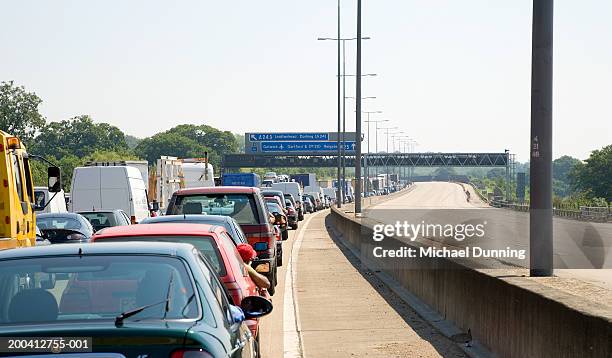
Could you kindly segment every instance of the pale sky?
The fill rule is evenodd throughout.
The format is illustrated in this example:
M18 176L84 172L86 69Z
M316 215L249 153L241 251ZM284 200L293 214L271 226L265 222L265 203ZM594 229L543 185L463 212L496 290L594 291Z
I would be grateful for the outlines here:
M95 121L112 123L127 133L143 138L181 123L205 124L238 133L260 131L336 131L336 43L316 40L320 36L336 37L336 0L137 1L121 0L0 0L0 81L13 80L44 99L41 110L48 120L55 121L89 113ZM450 152L503 152L507 147L521 161L528 160L530 117L531 0L363 0L363 35L373 38L363 42L363 72L379 74L363 80L363 95L378 98L364 102L364 110L380 110L384 112L371 118L386 119L419 142L418 151ZM592 151L612 142L612 0L556 0L555 5L554 156L568 154L585 160ZM343 37L355 36L355 1L343 0ZM355 73L355 43L347 43L347 73ZM355 128L354 102L347 99L347 130ZM354 96L354 79L348 78L347 96ZM385 141L385 135L379 134L379 150Z

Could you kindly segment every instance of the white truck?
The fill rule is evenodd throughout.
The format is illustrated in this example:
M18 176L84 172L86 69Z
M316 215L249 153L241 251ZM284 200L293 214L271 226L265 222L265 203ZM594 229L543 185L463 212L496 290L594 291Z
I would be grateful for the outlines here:
M60 213L67 212L67 208L66 204L64 191L62 190L56 193L49 193L48 187L34 187L34 200L38 207L46 207L41 211L37 211L37 213Z

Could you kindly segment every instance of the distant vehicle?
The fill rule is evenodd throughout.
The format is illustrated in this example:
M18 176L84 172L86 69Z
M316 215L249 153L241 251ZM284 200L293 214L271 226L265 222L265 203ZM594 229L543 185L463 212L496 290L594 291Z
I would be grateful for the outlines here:
M234 243L223 226L203 224L195 224L187 225L172 223L163 224L141 224L137 225L111 228L93 235L92 242L161 242L183 243L192 244L209 262L221 279L232 298L233 304L240 305L243 298L259 294L257 287L250 278L248 273ZM258 321L251 321L248 325L255 337L258 335Z
M296 216L298 221L302 220L304 219L304 215L301 197L301 195L297 201L293 195L288 193L284 193L284 198L292 203L292 205L296 212ZM297 229L297 224L296 227Z
M295 231L298 227L298 218L297 211L293 203L290 199L286 198L285 199L285 205L287 212L288 225Z
M291 194L295 201L295 205L298 212L298 216L299 220L304 220L304 211L302 207L302 196L303 192L302 188L299 183L295 182L287 182L285 183L278 183L272 184L272 189L281 191L285 194Z
M261 182L259 175L252 173L227 173L222 175L222 186L236 186L255 187L259 187Z
M212 165L208 163L206 158L189 158L187 159L179 159L182 163L183 183L183 188L210 187L215 187L214 174L214 169Z
M283 213L283 209L274 199L276 198L266 198L266 204L268 211L275 217L274 222L275 228L280 232L276 237L276 251L277 249L276 264L278 266L282 266L283 263L282 258L283 252L282 241L287 240L288 238L287 220L287 216Z
M30 168L32 155L27 153L24 145L18 138L0 130L0 187L0 236L0 249L32 246L36 245L35 218L34 211L41 209L34 204L35 200L32 174ZM61 191L60 172L59 167L51 166L48 170L48 191L53 193Z
M87 219L91 224L95 232L109 227L130 225L131 221L129 217L123 210L119 209L113 210L87 211L78 212Z
M235 219L247 237L248 243L257 251L257 258L252 265L270 280L271 286L268 291L273 296L277 282L276 251L276 239L273 225L259 189L250 187L217 187L183 189L174 193L167 210L166 215L199 214L204 213L208 214L229 216Z
M281 236L282 240L288 240L288 226L287 211L284 204L284 199L283 197L282 202L276 197L269 196L265 196L264 199L266 203L269 212L273 214L278 212L282 217L281 223L276 223L279 227L281 231Z
M331 202L335 202L336 198L336 188L332 187L327 187L329 188L322 188L324 195L325 195L329 198Z
M45 213L37 215L37 226L42 233L44 238L50 241L51 244L80 243L89 242L94 230L89 221L81 215L76 213Z
M305 191L306 194L310 196L313 201L316 210L320 210L324 209L324 205L322 196L320 192L319 191L313 192Z
M261 187L272 187L272 186L274 183L274 181L270 179L266 179L262 181Z
M298 183L304 188L308 186L317 186L318 184L317 185L316 175L313 173L302 173L300 174L294 174L290 175L291 180L297 183Z
M264 174L264 180L271 180L275 183L276 182L278 182L278 177L276 172L268 172Z
M50 193L47 187L34 187L34 202L37 207L45 209L38 211L40 213L58 213L67 212L67 209L64 191L62 190L56 193Z
M215 215L169 215L147 218L142 221L141 224L166 223L189 223L200 224L219 225L225 228L236 245L243 243L248 243L245 235L237 222L231 216Z
M149 192L150 191L149 184L149 167L147 161L137 160L126 160L122 161L93 161L85 163L85 166L128 166L133 167L139 170L142 179L145 185L145 189Z
M136 168L129 166L91 166L87 167L76 167L73 172L71 191L70 211L75 212L120 209L129 214L131 223L136 223L150 216L146 189L140 171Z
M25 272L30 277L29 284L16 284L0 291L0 301L5 303L5 311L0 331L1 336L24 336L24 330L40 336L59 337L71 331L81 337L93 337L94 342L107 339L107 344L94 344L92 353L74 353L75 357L93 356L100 357L135 357L134 352L147 352L162 357L255 357L256 343L244 320L257 319L271 312L272 308L270 301L258 296L243 297L240 309L234 305L208 261L189 244L151 242L146 245L139 243L118 243L57 245L0 251L0 282L24 282ZM136 340L108 340L110 337L140 337Z
M314 201L314 197L310 196L311 195L304 194L302 197L302 198L306 212L308 213L312 213L317 210L316 209L316 208L313 201Z

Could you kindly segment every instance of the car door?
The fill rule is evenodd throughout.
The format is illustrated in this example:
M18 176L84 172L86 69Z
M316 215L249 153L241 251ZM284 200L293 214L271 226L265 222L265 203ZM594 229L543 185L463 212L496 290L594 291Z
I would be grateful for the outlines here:
M230 309L230 305L231 299L225 287L221 282L213 269L208 263L202 254L198 252L198 258L202 267L213 274L207 275L210 279L209 283L216 300L210 304L216 303L219 306L217 307L222 313L223 320L222 324L229 335L229 341L232 343L228 350L228 357L237 358L252 358L254 355L254 340L250 331L244 323L237 325L232 325L232 315Z

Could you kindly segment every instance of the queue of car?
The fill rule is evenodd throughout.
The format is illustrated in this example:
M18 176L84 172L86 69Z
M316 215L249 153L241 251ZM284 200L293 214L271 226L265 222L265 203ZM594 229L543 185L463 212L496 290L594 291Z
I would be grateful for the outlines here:
M201 186L175 190L168 202L164 215L156 216L156 208L148 205L146 187L139 170L128 165L111 165L75 168L68 207L58 186L61 174L50 171L49 190L31 191L36 207L47 211L36 215L36 247L0 251L0 301L5 309L0 312L0 336L92 337L82 345L95 345L95 352L105 352L115 357L259 357L259 321L273 310L271 298L278 282L278 267L282 266L283 242L288 239L290 229L297 229L305 214L328 207L331 203L322 196L304 193L300 185L281 175L271 179L272 187L261 189L257 186ZM240 249L246 247L254 253L246 259ZM267 280L263 287L257 277Z

